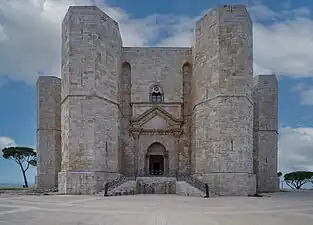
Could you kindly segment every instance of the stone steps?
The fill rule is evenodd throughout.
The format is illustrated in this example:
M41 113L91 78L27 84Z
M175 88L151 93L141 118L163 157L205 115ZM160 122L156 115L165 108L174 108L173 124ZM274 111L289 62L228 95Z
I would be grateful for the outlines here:
M188 196L202 197L206 196L204 192L189 184L184 181L178 181L174 178L170 177L139 177L135 180L125 182L113 189L108 191L108 196L122 196L126 195L147 194L172 194ZM104 196L104 190L100 193ZM209 194L212 196L212 193Z
M113 191L107 196L119 196L132 195L136 195L137 193L133 191ZM101 191L101 192L96 195L100 196L104 196L104 191Z

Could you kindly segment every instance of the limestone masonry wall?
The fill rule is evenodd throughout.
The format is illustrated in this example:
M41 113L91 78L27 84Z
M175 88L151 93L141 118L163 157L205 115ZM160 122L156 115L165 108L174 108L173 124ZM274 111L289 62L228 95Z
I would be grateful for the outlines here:
M37 129L38 169L38 187L45 189L58 186L60 194L92 194L101 191L104 183L123 175L135 174L142 176L159 167L168 176L174 176L176 172L188 173L208 184L213 194L220 195L242 195L253 194L257 191L273 191L278 189L277 174L277 80L275 76L258 76L253 79L253 45L252 24L245 5L221 5L209 12L196 23L195 44L191 47L124 47L121 38L118 23L95 6L70 6L62 24L62 69L61 79L52 77L40 77L37 82ZM161 102L153 102L151 96L156 86L161 90L154 96L161 96ZM181 189L193 191L182 183Z
M190 151L189 136L190 118L190 110L186 110L191 107L190 100L186 103L190 95L191 64L192 62L191 48L152 47L124 47L122 61L130 64L131 68L130 84L131 90L131 101L132 113L131 118L135 119L148 110L153 106L150 100L150 93L153 87L157 85L161 88L164 98L164 103L158 104L175 118L185 120L184 127L180 142L181 148L179 154L176 146L179 142L178 138L171 135L159 136L164 140L174 143L173 147L169 149L171 157L170 170L179 169L185 171L190 167L190 161L189 157ZM128 165L135 157L134 151L139 151L138 165L134 162L138 170L143 170L145 153L149 145L161 138L146 135L140 135L138 146L131 152L129 146L125 147L129 151L124 151L124 162ZM160 118L156 118L153 122L144 124L142 128L165 128L168 124ZM127 166L129 173L133 170L130 166ZM151 142L146 146L147 140ZM180 156L177 160L177 153Z
M158 84L161 86L164 93L164 102L172 103L174 102L183 103L183 80L182 71L184 63L188 62L191 63L191 48L168 48L164 47L158 48L148 47L150 48L124 47L123 50L123 61L129 62L132 67L131 85L131 101L134 103L150 103L149 96L150 90L153 85Z
M245 6L235 5L237 6L221 6L209 13L197 23L196 32L194 71L192 83L193 95L193 123L195 159L195 172L200 178L213 184L216 193L224 195L235 195L250 194L255 192L255 177L252 170L253 166L253 108L251 96L251 91L253 66L252 57L253 53L252 46L252 24Z
M253 97L254 101L254 170L257 180L257 190L260 192L273 192L279 190L279 180L277 176L278 146L277 147L278 125L278 83L275 75L262 75L254 77Z
M133 141L133 137L129 131L131 116L132 118L131 97L131 78L132 70L131 65L127 62L122 62L122 68L120 80L121 84L120 88L120 94L121 122L121 134L120 138L121 143L120 148L120 155L121 169L123 172L132 173L134 172L134 162Z
M90 6L78 6L69 8L62 25L62 103L61 107L62 127L62 170L59 175L62 181L60 193L71 193L78 190L82 193L91 193L99 190L98 180L102 180L108 173L117 175L120 170L119 160L120 156L120 111L119 106L120 102L119 91L120 82L119 77L120 72L122 43L117 23L96 7Z
M61 111L60 107L61 95L61 79L56 77L40 76L37 81L37 146L38 154L37 161L38 159L37 174L37 187L41 189L48 189L57 187L58 183L57 177L61 167Z

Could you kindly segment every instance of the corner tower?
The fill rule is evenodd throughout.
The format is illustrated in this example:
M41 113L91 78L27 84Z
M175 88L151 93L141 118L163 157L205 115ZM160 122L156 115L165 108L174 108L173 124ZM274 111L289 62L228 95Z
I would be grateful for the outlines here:
M277 176L278 152L278 148L277 144L278 140L278 82L275 75L261 75L254 77L253 82L254 117L254 137L253 141L254 157L254 171L256 175L257 185L257 192L274 192L279 190L279 179Z
M60 107L61 97L61 79L56 77L46 76L40 76L37 80L37 129L36 133L37 137L37 177L36 181L38 189L47 189L56 188L58 185L58 173L61 168L61 111Z
M253 69L252 23L245 6L239 5L221 5L204 16L196 25L196 42L194 48L194 68L192 80L193 100L193 110L192 114L193 126L193 138L192 142L194 151L194 171L195 175L208 183L217 195L241 195L254 194L256 185L255 176L253 172L253 106L251 92Z
M112 19L95 6L74 6L69 8L62 24L62 98L61 102L62 134L62 170L59 174L59 192L67 194L91 194L101 190L104 182L108 179L118 177L119 169L119 120L120 116L119 103L119 85L120 61L122 44L118 24Z

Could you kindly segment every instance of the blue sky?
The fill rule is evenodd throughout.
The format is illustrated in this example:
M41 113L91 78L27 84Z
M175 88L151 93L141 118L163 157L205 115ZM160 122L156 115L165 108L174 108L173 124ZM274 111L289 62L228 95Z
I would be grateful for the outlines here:
M64 1L42 0L12 0L8 1L0 1L0 102L2 106L0 112L0 148L10 145L36 146L36 97L35 82L39 74L60 76L60 25L69 5L77 5L96 4L110 16L119 22L123 40L125 46L187 46L191 44L192 31L195 22L210 9L220 4L247 4L254 23L254 73L276 73L279 79L279 168L284 172L301 169L313 170L313 62L313 1L303 0L292 1L278 0L255 1L239 0L235 1L229 0L160 0L156 1L138 0L107 0L103 1L75 0ZM13 162L5 160L0 157L0 183L22 183L22 178L18 166ZM33 182L35 174L35 169L31 169L28 173L29 181Z

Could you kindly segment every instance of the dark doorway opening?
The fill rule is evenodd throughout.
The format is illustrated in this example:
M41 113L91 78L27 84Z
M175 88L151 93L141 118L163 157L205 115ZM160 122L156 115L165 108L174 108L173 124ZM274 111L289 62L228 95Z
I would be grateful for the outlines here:
M164 159L163 155L150 155L149 158L149 174L152 175L163 175L164 173Z

